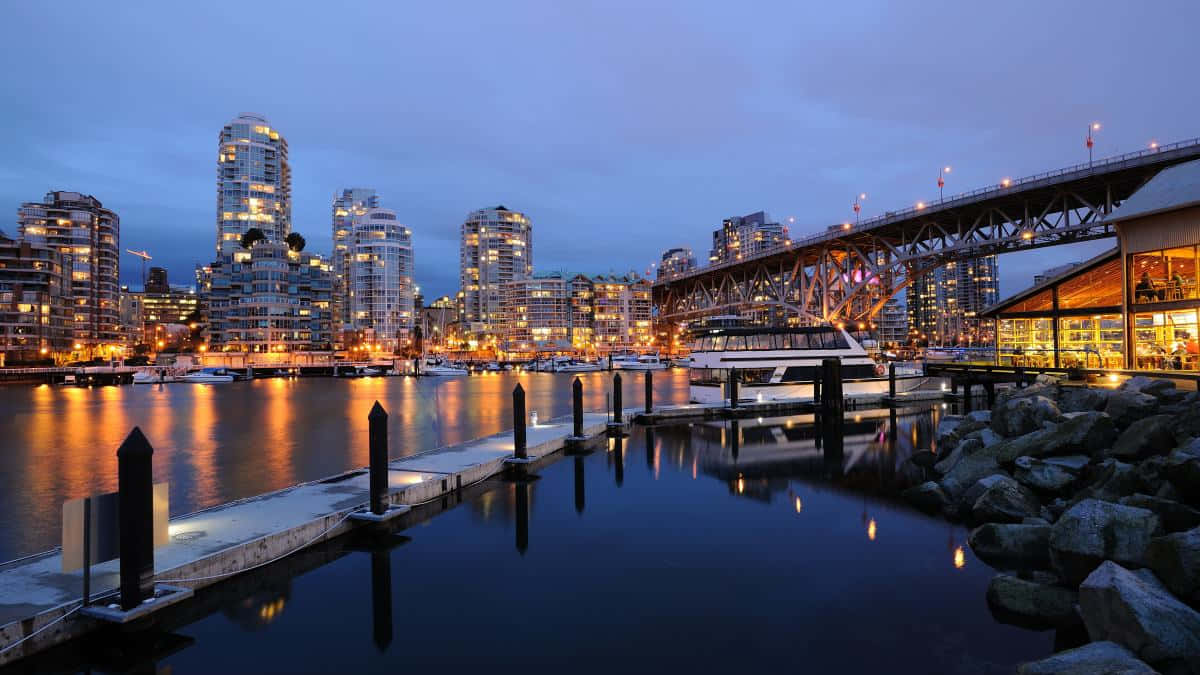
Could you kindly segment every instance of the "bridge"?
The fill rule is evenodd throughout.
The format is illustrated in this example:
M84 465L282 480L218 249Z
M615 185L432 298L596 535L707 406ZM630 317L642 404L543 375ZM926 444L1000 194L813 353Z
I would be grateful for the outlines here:
M1002 253L1079 242L1115 236L1114 215L1120 204L1164 168L1200 158L1200 139L1191 139L1001 183L851 224L837 224L821 233L782 244L742 259L702 267L657 281L652 289L659 320L676 323L710 316L760 310L776 310L803 323L871 321L888 300L924 274L951 261L967 260Z

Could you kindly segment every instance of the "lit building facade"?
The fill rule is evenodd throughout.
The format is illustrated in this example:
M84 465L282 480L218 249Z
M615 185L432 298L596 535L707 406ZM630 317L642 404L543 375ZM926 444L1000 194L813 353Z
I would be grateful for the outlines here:
M249 250L239 249L211 264L206 289L209 315L208 332L210 351L261 352L330 351L333 340L331 299L333 278L331 265L319 255L289 249L283 242L264 240L253 244Z
M119 217L94 197L76 192L52 191L47 194L41 203L32 202L23 204L18 213L20 237L39 246L47 246L61 253L65 281L69 281L73 331L73 341L81 345L80 351L90 355L115 355L123 344L119 310Z
M443 296L434 300L429 306L421 308L419 314L423 340L426 347L435 348L445 347L447 341L456 331L458 323L458 313L456 300L448 296Z
M523 214L500 205L494 208L478 210L469 214L461 226L460 251L460 287L462 294L464 328L475 334L495 332L503 319L501 307L506 283L531 277L533 270L532 222Z
M131 290L128 286L121 286L119 301L119 308L120 322L125 344L135 346L144 342L144 332L143 293Z
M590 278L593 293L592 312L592 336L594 350L599 354L610 354L615 352L643 350L654 345L654 336L651 321L652 312L651 283L647 280L631 276L600 275Z
M927 273L913 282L906 291L909 329L909 337L930 345L945 346L990 344L994 337L994 321L981 317L983 310L992 305L999 299L998 267L996 255L950 262Z
M70 352L73 348L74 332L74 311L69 278L65 277L63 256L58 249L45 244L11 239L0 232L0 364L32 363Z
M352 257L350 249L352 241L352 222L355 217L364 215L368 210L379 207L379 200L374 189L366 188L352 188L344 190L334 198L331 210L331 219L332 251L331 260L334 277L334 315L336 331L348 329L352 326L351 310L348 302L349 292L347 273Z
M901 303L899 298L893 297L888 300L882 308L876 321L878 328L878 341L884 345L898 345L907 343L909 339L908 330L908 321L906 309Z
M340 303L348 309L350 327L362 341L393 351L409 343L414 322L413 253L410 230L397 221L395 213L389 209L373 207L351 216L343 242L344 248L343 286L347 290ZM341 254L341 249L335 249L335 255Z
M789 239L788 227L772 221L766 212L760 211L745 216L728 218L724 220L721 227L713 232L709 261L716 264L743 259L782 244Z
M223 127L219 135L217 173L216 248L218 255L232 255L240 246L241 237L251 228L259 228L271 241L282 241L291 231L291 181L287 142L277 130L272 128L264 117L251 113L243 113Z
M656 278L660 280L673 278L697 267L697 261L691 249L686 247L670 248L662 254L657 270Z
M515 357L550 351L563 351L571 349L569 330L570 318L569 283L559 272L506 282L503 286L504 296L502 307L503 317L500 348Z

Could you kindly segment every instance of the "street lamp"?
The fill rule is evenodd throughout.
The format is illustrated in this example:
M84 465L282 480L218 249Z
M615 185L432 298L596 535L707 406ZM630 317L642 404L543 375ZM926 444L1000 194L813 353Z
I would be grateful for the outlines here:
M860 193L855 199L853 205L853 209L856 215L856 219L855 224L858 225L860 221L861 202L866 200L867 196L866 193Z
M940 170L937 182L939 190L939 202L944 201L943 189L945 184L944 175L951 172L951 166L945 166Z
M1086 140L1086 144L1089 154L1089 166L1091 166L1093 162L1093 147L1094 145L1093 132L1100 130L1101 126L1099 122L1093 122L1088 127Z

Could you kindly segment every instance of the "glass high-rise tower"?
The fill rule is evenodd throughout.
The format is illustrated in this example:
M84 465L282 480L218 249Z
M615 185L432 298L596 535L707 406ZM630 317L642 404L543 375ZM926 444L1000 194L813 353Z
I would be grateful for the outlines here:
M242 235L252 228L259 228L270 241L283 241L291 231L291 181L287 142L277 130L272 128L264 117L251 113L243 113L223 127L219 137L217 176L216 248L218 255L230 255L238 248Z
M351 262L353 238L353 218L366 214L369 209L379 208L379 199L374 189L366 188L349 188L336 195L332 204L332 261L334 277L334 312L335 330L339 332L350 328L354 322L351 315L350 290L348 276Z
M532 223L523 213L498 206L494 208L476 210L468 215L461 227L460 252L460 286L463 299L463 319L469 331L474 333L491 332L497 329L502 321L501 308L504 283L532 277L533 265Z

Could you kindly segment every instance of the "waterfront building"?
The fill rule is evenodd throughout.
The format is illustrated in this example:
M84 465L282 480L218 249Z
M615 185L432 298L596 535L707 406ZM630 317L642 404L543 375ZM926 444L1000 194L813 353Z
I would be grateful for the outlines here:
M592 314L592 330L594 349L599 354L609 354L626 351L646 350L655 344L651 322L652 309L651 282L633 275L598 275L590 278L593 293Z
M951 262L928 272L915 280L906 291L910 337L930 345L944 346L953 345L971 346L990 343L994 336L993 322L980 316L982 311L998 300L998 265L995 255Z
M331 259L334 276L334 306L335 330L339 332L350 329L353 322L349 300L349 286L346 278L352 257L350 247L352 236L352 222L354 217L364 215L368 210L379 207L378 197L374 189L366 188L349 188L334 197L331 209L332 254Z
M120 352L123 337L120 326L119 297L119 217L93 196L67 191L51 191L46 194L42 202L29 202L21 205L18 216L20 238L39 246L49 246L61 254L64 274L68 279L72 312L73 342L81 345L81 354L110 356Z
M165 268L156 266L150 268L143 290L149 293L166 293L170 291L167 272Z
M263 116L252 113L243 113L224 126L219 134L217 172L216 252L220 255L232 255L240 246L241 237L251 228L259 228L271 241L283 241L291 231L291 177L287 143L277 129L273 129Z
M570 312L568 282L561 273L552 273L503 283L502 323L500 348L512 358L525 358L541 352L555 352L568 351L572 348L569 334Z
M909 341L907 311L898 297L892 297L883 306L876 321L878 333L878 339L881 344L891 346L903 344Z
M127 286L121 286L119 298L119 307L120 323L125 345L136 345L144 343L144 331L143 292L133 291Z
M697 267L697 261L691 249L687 247L677 247L666 250L662 255L657 270L657 280L669 279L691 270Z
M429 306L420 308L420 324L425 347L435 349L445 347L446 343L450 336L457 333L458 317L457 301L449 296L443 296L434 300Z
M1200 160L1165 169L1123 203L1111 218L1118 236L1118 246L998 303L983 313L998 322L997 363L1014 366L1200 372L1200 173Z
M179 286L161 285L157 283L147 283L147 289L141 296L142 329L139 342L157 348L166 347L169 336L185 332L179 328L191 329L192 324L200 324L202 319L199 309L199 300L194 288ZM162 276L164 281L166 277L164 269Z
M501 312L504 284L530 277L533 272L532 223L526 215L501 205L494 208L480 209L469 214L460 227L460 287L462 294L464 328L474 334L494 333L503 319Z
M743 216L727 218L723 222L721 227L713 232L709 262L715 264L737 260L756 254L786 242L789 237L788 228L780 223L773 222L763 210Z
M208 334L211 351L257 352L283 352L331 350L333 338L331 298L332 294L332 269L330 263L319 255L291 249L284 242L266 239L253 243L249 249L239 248L211 264L207 288L209 317Z
M397 221L393 210L376 207L356 211L344 225L345 232L340 245L345 248L335 250L335 258L343 258L342 281L346 292L341 301L349 317L349 327L361 341L392 352L409 343L414 322L413 254L410 230Z
M569 298L568 333L572 346L577 352L584 354L595 351L595 334L593 320L595 292L592 281L586 276L580 274L574 276L569 280L568 289Z
M74 337L74 304L63 255L58 248L42 243L13 239L0 232L0 366L41 361L72 350Z

